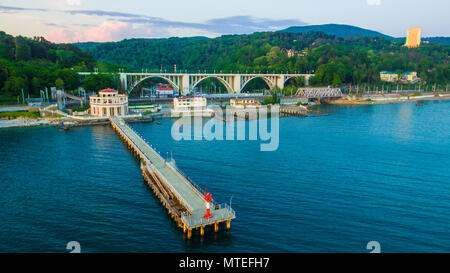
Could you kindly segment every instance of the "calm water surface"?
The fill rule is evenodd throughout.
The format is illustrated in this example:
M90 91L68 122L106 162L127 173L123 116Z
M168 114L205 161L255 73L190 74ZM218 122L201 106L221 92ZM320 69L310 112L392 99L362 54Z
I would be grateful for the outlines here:
M318 117L280 119L280 146L276 152L259 152L260 143L256 141L174 141L170 135L173 120L162 120L162 124L144 123L130 125L164 155L172 152L177 164L193 181L212 192L215 199L221 202L231 202L239 217L232 222L231 232L207 233L203 239L196 234L188 242L143 181L138 164L109 126L82 127L63 132L51 127L0 130L0 252L64 252L68 241L79 241L83 252L367 252L366 243L373 240L380 241L382 252L450 252L450 102L436 101L417 108L413 103L356 107L322 107L321 111L331 115Z

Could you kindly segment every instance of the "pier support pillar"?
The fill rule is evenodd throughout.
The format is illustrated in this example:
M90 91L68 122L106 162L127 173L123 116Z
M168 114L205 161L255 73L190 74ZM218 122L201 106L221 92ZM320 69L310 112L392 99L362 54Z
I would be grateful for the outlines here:
M191 229L188 229L187 234L187 238L190 239L191 239L192 235L192 233Z
M217 222L215 222L214 227L215 232L218 232L219 227Z
M200 235L203 236L204 234L204 226L201 226L200 229Z
M230 229L231 221L229 218L227 221L227 229Z

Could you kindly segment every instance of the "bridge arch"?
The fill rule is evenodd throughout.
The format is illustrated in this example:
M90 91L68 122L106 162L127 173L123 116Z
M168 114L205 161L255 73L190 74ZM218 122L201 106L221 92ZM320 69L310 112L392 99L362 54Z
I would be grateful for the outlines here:
M166 81L179 93L179 86L174 82L168 78L162 75L151 75L142 78L136 81L131 87L128 92L128 94L129 96L139 84L148 79L153 78L158 78L163 79Z
M275 83L273 81L266 77L262 76L255 76L243 82L243 84L241 86L241 90L239 90L239 93L242 92L242 91L247 84L253 80L258 79L258 78L263 80L268 86L271 91L275 85Z
M285 84L290 80L294 78L297 78L299 76L288 76L286 77L285 77L283 85L284 84Z
M209 76L202 78L196 82L192 85L192 89L193 89L200 83L205 80L209 78L214 78L216 79L224 85L228 92L229 93L234 93L234 91L230 84L225 80L222 78L221 77L212 75L213 76Z

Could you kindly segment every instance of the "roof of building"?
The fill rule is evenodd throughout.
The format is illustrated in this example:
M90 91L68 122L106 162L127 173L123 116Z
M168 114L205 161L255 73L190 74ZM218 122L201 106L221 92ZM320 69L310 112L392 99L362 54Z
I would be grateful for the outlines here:
M28 98L26 99L25 100L25 101L30 102L41 102L44 100L41 98Z
M203 96L182 96L174 99L189 99L200 98L207 99Z
M406 71L408 72L404 72L403 75L409 75L413 73L416 73L416 71Z
M379 73L388 74L398 74L396 72L386 71L382 71Z
M114 93L112 92L116 93L119 91L109 88L106 89L100 90L99 93L101 92L104 93Z
M173 88L164 87L162 88L158 88L157 91L173 91Z

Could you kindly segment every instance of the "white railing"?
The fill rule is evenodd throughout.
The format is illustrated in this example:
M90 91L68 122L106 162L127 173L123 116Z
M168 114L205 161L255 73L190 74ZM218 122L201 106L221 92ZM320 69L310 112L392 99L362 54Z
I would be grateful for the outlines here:
M173 193L177 195L177 196L180 200L188 209L189 211L193 212L193 209L188 203L182 196L182 195L178 193L178 192L168 181L161 173L153 164L151 164L152 170L156 173L157 173L159 177L163 180L164 180L165 184L170 188Z
M199 190L201 189L200 186L199 186L190 180L189 177L184 174L184 173L171 163L168 163L169 167L174 171L176 175L180 177L188 186L192 187L196 194L198 194L202 199L203 197L203 193Z
M189 227L193 227L212 224L213 223L217 221L223 221L227 219L234 219L236 216L235 211L227 204L225 203L220 205L220 208L224 208L228 211L225 215L221 213L220 217L214 214L214 210L213 213L213 217L208 219L206 219L202 217L196 218L191 217L193 216L185 212L181 214L181 218L184 223Z
M129 130L136 135L136 138L141 140L143 144L147 146L161 161L165 161L162 157L129 126L123 122L123 119L114 118L111 118L116 125L116 128L118 128L126 138L130 142L134 145L136 150L147 158L150 163L151 170L159 176L163 181L178 198L187 208L193 214L193 208L189 204L183 197L171 184L167 179L154 165L151 161L139 147L124 131L119 125L125 126ZM166 162L166 166L167 166L185 183L193 189L196 194L198 194L201 199L203 196L199 189L201 189L198 185L193 182L180 170L169 162ZM216 218L205 220L207 219L200 218L196 220L191 218L188 219L185 212L182 216L183 221L187 222L196 221L200 221L201 224L207 224L213 222L213 220L221 220L223 219L214 219ZM235 212L228 204L224 203L224 204L219 205L219 209L224 207L228 211L227 218L235 218ZM212 207L214 208L218 205L212 199ZM118 124L114 121L117 119ZM193 225L196 226L197 224Z
M182 196L168 181L160 171L155 167L153 163L151 163L151 160L146 157L150 162L152 171L154 171L164 182L170 189L173 193L177 195L177 196L180 200L188 209L188 210L192 212L194 210L193 209L189 204ZM132 128L125 124L122 124L125 126L137 136L137 137L141 139L144 144L148 146L148 148L152 150L161 160L165 160L144 141L140 137ZM116 125L121 131L126 138L132 143L133 143L135 147L141 154L145 155L145 154L133 140L131 140L129 136L124 133L123 129L119 127Z

